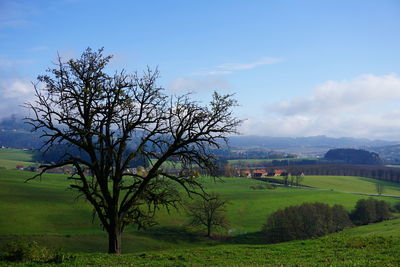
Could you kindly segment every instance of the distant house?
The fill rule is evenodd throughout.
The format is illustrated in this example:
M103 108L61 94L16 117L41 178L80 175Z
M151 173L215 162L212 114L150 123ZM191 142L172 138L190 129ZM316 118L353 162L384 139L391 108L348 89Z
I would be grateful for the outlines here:
M281 176L282 174L283 172L284 174L285 170L277 169L275 171L274 169L275 176Z
M242 177L251 178L251 171L247 170L237 170L236 173L237 173L237 177Z
M16 165L16 170L24 170L24 166L22 165Z
M255 170L250 171L248 170L238 170L237 172L237 176L241 177L254 178L259 178L270 177L281 176L285 175L286 171L281 169L277 169L268 171L267 169L257 169Z
M266 170L254 170L251 175L253 178L257 178L266 177L268 173L267 172Z

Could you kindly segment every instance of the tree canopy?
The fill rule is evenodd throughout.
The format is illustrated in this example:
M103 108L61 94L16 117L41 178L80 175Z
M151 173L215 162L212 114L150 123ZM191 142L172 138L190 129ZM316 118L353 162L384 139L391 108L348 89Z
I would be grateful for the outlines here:
M152 225L155 212L162 206L170 208L180 201L177 186L181 186L188 194L200 194L203 190L200 182L190 174L193 165L211 172L215 169L215 159L209 149L218 148L222 142L227 140L227 135L236 133L240 120L233 116L232 110L238 103L229 95L221 95L215 92L209 104L205 105L191 99L191 95L169 96L157 83L159 71L148 69L141 74L137 73L128 74L124 71L117 71L111 74L107 72L108 64L112 57L103 55L103 48L95 51L89 48L77 59L71 59L65 62L59 57L55 68L49 69L48 74L39 76L35 86L36 100L26 104L32 114L26 119L45 141L44 151L59 143L69 146L80 152L72 154L66 151L62 158L55 163L42 166L44 170L34 178L51 169L67 165L75 166L75 173L68 178L71 182L70 187L80 192L90 203L109 237L109 253L121 253L121 234L128 224L134 224L141 227ZM131 162L141 156L153 163L145 170L138 173L128 171ZM171 158L179 162L179 172L173 174L165 172L162 165Z
M332 149L328 151L325 155L324 159L331 161L337 161L342 162L348 164L357 164L374 165L378 165L382 164L382 162L378 154L376 153L360 149L353 149L348 148L344 149Z

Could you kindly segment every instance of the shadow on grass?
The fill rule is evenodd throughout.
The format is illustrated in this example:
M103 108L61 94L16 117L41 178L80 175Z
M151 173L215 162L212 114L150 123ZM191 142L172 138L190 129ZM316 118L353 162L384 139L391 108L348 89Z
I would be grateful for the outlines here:
M232 244L241 244L260 245L265 244L267 243L264 236L262 232L251 232L253 233L249 233L233 236L227 240L227 243Z
M122 245L123 253L130 253L148 251L162 250L172 248L206 247L211 246L234 244L253 245L266 243L261 232L249 233L235 236L215 235L211 238L205 237L203 232L196 232L190 229L175 227L156 227L143 231L124 232ZM103 253L107 252L107 234L82 234L62 235L58 234L28 235L0 235L0 251L3 246L12 241L35 241L44 246L55 248L61 248L65 251L75 253Z
M249 233L233 236L225 236L215 235L211 238L208 238L201 234L193 232L184 228L172 227L158 227L156 228L148 229L145 231L138 231L137 234L139 235L148 237L172 243L179 243L183 242L194 243L202 243L206 242L207 245L228 244L266 244L265 238L262 232L255 232Z
M151 238L168 242L173 243L188 242L192 243L205 241L203 237L184 228L174 227L155 227L142 231L137 231L136 233L137 235Z

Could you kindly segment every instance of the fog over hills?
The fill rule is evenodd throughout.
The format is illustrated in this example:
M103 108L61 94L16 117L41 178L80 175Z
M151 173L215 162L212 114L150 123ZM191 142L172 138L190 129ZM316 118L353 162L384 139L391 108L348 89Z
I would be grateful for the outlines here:
M330 149L335 148L359 148L373 151L378 153L382 156L388 152L393 156L393 150L397 151L400 142L380 140L373 140L347 137L337 138L328 137L323 135L322 136L300 137L279 137L257 136L231 136L229 139L229 145L231 150L256 150L279 151L289 153L293 153L305 156L321 156ZM36 134L30 132L30 125L24 123L21 117L14 115L0 121L0 146L18 148L37 149L43 144Z
M233 148L243 149L258 148L269 150L284 151L284 152L300 154L312 156L323 154L333 148L356 148L369 149L375 147L379 147L392 146L400 143L395 141L373 140L347 137L335 138L325 136L321 136L301 137L279 137L257 136L234 136L230 137L230 146Z

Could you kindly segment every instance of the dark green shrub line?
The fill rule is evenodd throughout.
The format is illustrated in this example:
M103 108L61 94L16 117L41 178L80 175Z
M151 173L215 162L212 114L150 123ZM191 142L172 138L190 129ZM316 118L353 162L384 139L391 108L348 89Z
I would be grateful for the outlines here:
M336 205L332 207L322 203L305 203L300 205L288 207L277 211L270 215L262 230L264 232L267 242L274 243L295 240L299 240L320 237L330 233L334 233L355 225L362 225L379 222L390 219L391 215L390 206L387 202L370 198L368 199L362 199L357 202L355 208L350 214L340 205Z
M396 212L400 212L400 201L396 203L391 207L391 211Z
M278 210L269 217L266 224L262 227L265 234L267 241L272 243L281 242L299 239L305 239L317 237L343 230L345 228L353 225L349 218L348 214L343 206L337 205L331 207L326 204L315 202L317 203L305 203L301 205L288 207L282 210Z
M366 225L366 224L379 222L390 219L391 215L390 210L390 205L386 202L382 200L378 200L371 198L366 199L360 199L356 204L355 209L351 212L350 217L355 225Z

